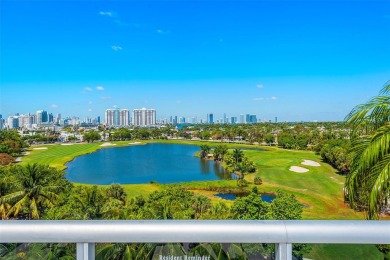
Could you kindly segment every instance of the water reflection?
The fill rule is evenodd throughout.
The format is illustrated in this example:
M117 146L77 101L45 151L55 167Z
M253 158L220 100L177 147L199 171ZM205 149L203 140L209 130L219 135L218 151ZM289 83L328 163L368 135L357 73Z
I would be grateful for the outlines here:
M102 149L91 154L84 155L76 158L71 162L67 164L67 179L72 182L91 184L109 185L113 183L126 184L135 184L148 183L152 181L160 183L175 183L195 181L204 181L224 179L232 179L231 174L226 171L220 164L209 160L201 160L193 156L199 150L199 146L171 144L149 144L147 145L109 148Z

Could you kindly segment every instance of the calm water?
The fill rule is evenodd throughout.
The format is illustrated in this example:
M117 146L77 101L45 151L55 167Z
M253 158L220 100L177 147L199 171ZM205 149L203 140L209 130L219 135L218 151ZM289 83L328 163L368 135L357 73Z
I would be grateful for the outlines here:
M175 183L193 181L227 179L231 179L231 174L227 173L221 166L213 161L207 161L194 157L195 153L201 149L197 146L168 144L149 144L145 145L111 148L105 148L91 154L84 155L76 158L71 162L67 163L66 177L69 181L73 182L89 184L98 184L105 185L114 183L125 184L136 184L149 183L151 180L159 183Z
M228 193L224 194L220 193L215 195L216 196L226 200L234 200L238 197L242 197L246 195L241 195L230 193ZM261 194L262 201L264 201L269 203L273 201L276 197L272 195L266 194Z

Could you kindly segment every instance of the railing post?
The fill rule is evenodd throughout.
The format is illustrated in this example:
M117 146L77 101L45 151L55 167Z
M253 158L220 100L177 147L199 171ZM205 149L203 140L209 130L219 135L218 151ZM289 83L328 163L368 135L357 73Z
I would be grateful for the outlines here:
M276 244L275 255L275 259L278 260L292 260L292 244L288 244L283 243L279 244Z
M77 256L77 260L95 260L95 244L93 243L77 243L77 247L76 251Z

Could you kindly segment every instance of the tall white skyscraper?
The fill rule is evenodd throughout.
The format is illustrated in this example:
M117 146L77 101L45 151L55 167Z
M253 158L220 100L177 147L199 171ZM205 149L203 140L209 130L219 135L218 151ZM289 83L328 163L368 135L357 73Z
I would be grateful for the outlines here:
M133 125L136 126L148 126L155 125L156 123L156 110L154 109L149 109L143 108L141 109L134 109L133 112Z
M127 109L120 109L116 108L114 109L107 109L105 113L105 121L108 127L109 126L128 126L130 121L129 110Z
M128 126L130 123L130 117L129 110L127 109L123 109L119 110L119 126Z

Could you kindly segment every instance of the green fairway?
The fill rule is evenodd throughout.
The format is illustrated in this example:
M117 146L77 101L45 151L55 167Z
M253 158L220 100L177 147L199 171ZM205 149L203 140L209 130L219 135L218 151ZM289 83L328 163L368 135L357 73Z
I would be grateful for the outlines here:
M343 191L344 177L337 174L331 166L325 163L321 162L321 158L313 152L305 151L293 151L270 147L263 147L259 150L245 150L245 154L256 163L257 171L255 174L250 174L245 177L251 183L256 176L260 176L263 180L263 185L258 186L260 192L265 193L276 193L278 189L290 192L296 195L297 199L305 206L303 214L304 219L364 219L363 213L358 213L350 209L343 201ZM63 145L49 145L32 147L28 156L23 157L22 164L37 162L47 164L61 169L65 169L65 163L70 161L79 155L90 153L105 147L116 147L128 145L135 142L124 141L122 142L114 142L115 146L102 146L102 143ZM203 189L210 198L210 191L239 192L243 190L238 188L235 180L229 181L219 180L221 181L192 182L180 184L201 194ZM160 185L140 184L136 185L123 185L130 197L138 195L146 195L155 190L159 189ZM200 141L192 142L193 141L170 140L160 142L165 143L173 143L199 145L205 143ZM297 173L289 171L290 166L300 166L310 170L306 173ZM320 163L321 167L305 166L301 165L302 160L311 160ZM255 146L247 145L228 144L230 149L238 147L247 148L260 148ZM215 146L220 143L209 142L209 146ZM250 185L247 189L248 190L255 186Z
M338 174L331 166L326 163L322 162L320 156L308 151L293 151L273 148L268 151L245 151L245 154L256 163L258 169L257 173L246 176L247 180L253 181L254 177L258 176L262 178L263 182L259 190L265 193L270 192L274 192L278 189L294 193L299 201L305 206L303 215L304 219L361 219L365 216L350 209L348 205L344 204L343 195L343 190L345 177ZM305 173L297 173L289 170L291 166L298 166L310 170ZM300 164L305 160L309 160L320 163L320 167L308 166Z

